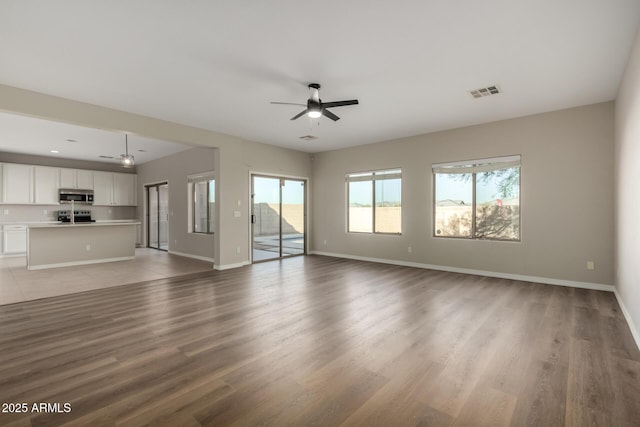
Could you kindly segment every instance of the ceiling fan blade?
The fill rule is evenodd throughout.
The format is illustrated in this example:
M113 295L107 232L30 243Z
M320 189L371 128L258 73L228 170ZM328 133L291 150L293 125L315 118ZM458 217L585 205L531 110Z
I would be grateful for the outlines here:
M329 108L338 107L342 106L355 105L359 104L358 99L353 99L355 100L349 100L332 102L322 103L323 108Z
M306 109L296 115L289 120L295 120L307 113L309 111Z
M338 116L328 110L324 108L322 110L322 114L326 117L334 121L336 121L340 119Z
M270 102L271 104L286 105L306 106L306 104L297 103L281 102Z

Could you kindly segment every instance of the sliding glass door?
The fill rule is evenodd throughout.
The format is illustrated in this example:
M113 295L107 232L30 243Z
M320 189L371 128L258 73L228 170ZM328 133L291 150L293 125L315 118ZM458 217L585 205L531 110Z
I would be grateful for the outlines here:
M252 251L253 261L256 262L304 254L306 250L306 180L256 175L252 175Z
M153 185L147 186L147 232L148 240L147 247L155 249L168 251L169 236L168 217L169 208L168 203L168 183L162 183Z

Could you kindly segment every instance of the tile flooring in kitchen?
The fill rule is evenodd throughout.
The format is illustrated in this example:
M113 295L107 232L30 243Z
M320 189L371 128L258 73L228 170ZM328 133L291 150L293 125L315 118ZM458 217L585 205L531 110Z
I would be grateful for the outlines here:
M212 263L175 255L152 249L138 248L133 260L29 271L26 267L26 257L0 257L0 305L80 292L132 283L177 276L196 272L212 270Z

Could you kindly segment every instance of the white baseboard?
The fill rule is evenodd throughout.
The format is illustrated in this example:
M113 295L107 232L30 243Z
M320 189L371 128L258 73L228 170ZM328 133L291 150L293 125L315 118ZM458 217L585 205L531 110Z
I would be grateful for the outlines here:
M26 256L26 252L22 252L20 253L8 253L0 254L0 258L5 258L20 257L24 257Z
M251 262L247 260L239 263L230 264L222 265L214 265L214 269L219 270L224 270L242 267L247 265L251 265Z
M621 297L616 288L614 291L616 298L629 327L638 349L640 349L640 332L636 327Z
M78 261L59 263L52 264L31 266L27 266L27 270L35 270L66 267L85 265L102 263L122 261L131 260L135 258L133 255L129 257L120 257L103 259Z
M428 264L395 260L384 259L344 254L316 251L313 251L309 253L312 254L358 260L372 262L412 267L476 275L523 281L546 284L588 289L614 292L615 289L613 285L574 281L516 274L488 271L446 266Z
M215 262L214 258L207 257L191 254L185 253L169 250L168 253L180 256L196 259L213 263Z

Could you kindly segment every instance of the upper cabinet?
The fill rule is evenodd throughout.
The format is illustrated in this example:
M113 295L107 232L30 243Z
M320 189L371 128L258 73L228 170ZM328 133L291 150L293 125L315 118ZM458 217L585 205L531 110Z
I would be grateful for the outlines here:
M114 192L113 197L115 205L126 206L136 206L136 175L132 174L114 173Z
M30 165L14 164L5 163L2 168L2 184L3 188L2 195L2 202L6 204L30 204L34 203L33 186L33 170L34 166Z
M94 190L94 205L121 206L134 206L137 204L136 197L136 175L132 174L101 172L94 172L93 176Z
M113 205L113 173L107 172L93 172L94 196L94 205Z
M64 168L60 170L60 188L85 189L94 189L93 178L94 172L89 170L68 169Z
M34 203L38 204L55 205L59 204L59 191L60 186L59 179L60 179L59 168L40 166L34 166Z
M133 174L62 168L6 163L0 163L0 203L7 204L28 204L59 205L59 188L78 189L88 189L94 191L94 205L113 206L137 206L137 193L136 189L137 175Z
M4 164L2 170L2 182L3 186L2 197L2 203L7 204L34 204L57 205L58 201L59 177L59 168L18 164Z

